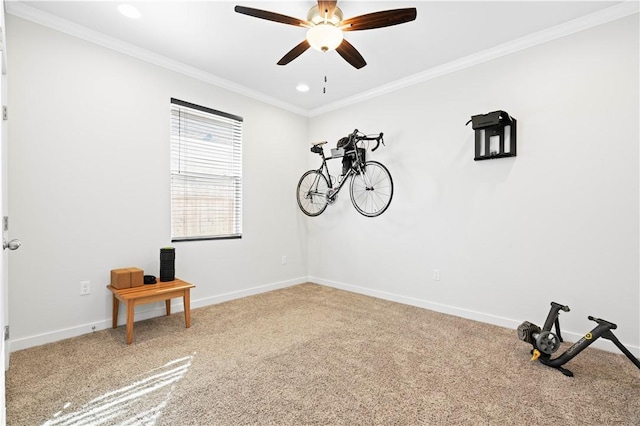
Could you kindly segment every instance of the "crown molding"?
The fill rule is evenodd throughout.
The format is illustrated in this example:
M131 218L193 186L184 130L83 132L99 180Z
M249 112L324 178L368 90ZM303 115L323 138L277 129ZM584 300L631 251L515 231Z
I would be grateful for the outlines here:
M622 2L613 6L544 30L522 37L494 47L424 71L376 88L326 105L309 111L309 117L313 117L404 88L424 82L523 50L576 33L587 29L639 13L640 9L640 2L636 0Z
M306 117L313 117L404 88L424 82L554 40L606 23L639 13L640 5L639 0L627 0L610 7L547 29L522 37L497 46L424 71L376 88L311 110L307 110L279 100L212 74L119 40L88 28L57 17L37 9L15 1L4 1L6 12L13 15L99 45L187 76L254 99Z
M199 69L182 63L122 41L86 27L73 23L19 2L9 1L5 3L6 12L15 16L90 42L132 57L216 86L295 113L308 117L308 110L296 106L279 100Z

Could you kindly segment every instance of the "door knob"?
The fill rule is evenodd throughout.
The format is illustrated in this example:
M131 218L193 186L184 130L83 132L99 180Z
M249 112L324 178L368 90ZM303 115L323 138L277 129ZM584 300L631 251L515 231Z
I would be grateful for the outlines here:
M14 250L18 249L21 245L21 241L17 239L14 239L10 241L3 240L3 249L7 249Z

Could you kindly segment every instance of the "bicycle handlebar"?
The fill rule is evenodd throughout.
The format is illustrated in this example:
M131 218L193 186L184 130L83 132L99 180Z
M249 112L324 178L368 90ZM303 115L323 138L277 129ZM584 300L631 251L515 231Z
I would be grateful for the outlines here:
M375 139L377 143L376 142L376 146L372 149L372 152L379 148L381 141L384 146L383 133L381 132L378 137L372 139Z
M383 133L381 132L378 136L374 137L369 137L365 135L359 136L358 135L359 132L358 129L355 129L349 137L355 139L355 142L364 141L370 141L374 140L377 142L376 145L372 150L372 152L379 148L380 143L384 145Z

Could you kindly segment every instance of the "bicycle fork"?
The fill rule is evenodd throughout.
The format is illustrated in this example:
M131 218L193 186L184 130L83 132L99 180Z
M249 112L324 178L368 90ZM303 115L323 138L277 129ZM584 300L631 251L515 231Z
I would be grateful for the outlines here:
M357 173L358 174L362 175L365 186L365 190L368 191L372 191L374 190L374 186L369 175L365 172L364 165L365 164L360 164L356 167L358 168Z

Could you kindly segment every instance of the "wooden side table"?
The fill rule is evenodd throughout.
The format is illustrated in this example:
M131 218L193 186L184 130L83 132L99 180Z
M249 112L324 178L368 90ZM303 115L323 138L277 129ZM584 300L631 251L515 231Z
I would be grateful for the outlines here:
M190 328L190 289L196 286L179 279L174 279L176 280L122 289L117 289L108 284L107 288L112 292L113 300L113 312L112 325L114 329L117 327L117 321L119 310L119 302L127 303L126 341L129 346L132 342L133 338L134 310L135 306L164 300L166 307L166 315L170 316L170 303L172 298L181 297L183 298L184 309L186 328Z

